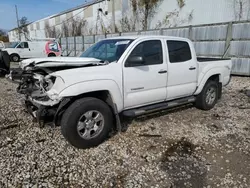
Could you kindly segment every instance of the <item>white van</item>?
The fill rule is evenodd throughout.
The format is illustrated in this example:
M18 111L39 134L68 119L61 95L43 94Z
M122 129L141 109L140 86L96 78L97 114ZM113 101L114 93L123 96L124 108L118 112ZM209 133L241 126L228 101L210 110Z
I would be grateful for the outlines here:
M38 40L36 41L25 41L15 42L10 45L10 47L2 49L3 50L7 51L10 56L11 61L15 62L19 62L21 60L19 59L33 58L48 57L57 56L61 56L61 48L59 44L56 40Z

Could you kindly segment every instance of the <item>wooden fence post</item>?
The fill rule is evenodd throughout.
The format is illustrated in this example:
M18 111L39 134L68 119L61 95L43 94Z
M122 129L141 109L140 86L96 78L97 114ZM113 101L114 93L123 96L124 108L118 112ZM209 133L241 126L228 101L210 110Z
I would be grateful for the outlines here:
M231 22L228 23L227 34L225 44L225 51L223 55L223 59L224 58L228 56L228 54L230 47L232 39L232 33L233 23Z
M82 51L85 51L84 42L84 34L82 37Z
M159 30L159 35L163 35L163 29L161 27Z
M67 57L69 52L67 51L69 51L68 46L68 37L65 37L66 43L66 55Z
M76 50L77 52L76 45L76 36L74 36L74 55L75 57L77 53Z
M189 39L193 41L193 35L192 37L193 32L193 28L191 24L189 27Z

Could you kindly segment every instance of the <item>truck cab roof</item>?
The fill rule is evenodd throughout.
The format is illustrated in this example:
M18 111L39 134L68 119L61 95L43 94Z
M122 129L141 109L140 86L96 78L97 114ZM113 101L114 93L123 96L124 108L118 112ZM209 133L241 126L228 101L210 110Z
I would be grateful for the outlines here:
M168 36L162 35L130 35L126 36L121 36L106 38L102 40L117 39L129 39L133 40L140 39L159 39L174 40L189 41L190 41L189 39L181 37Z

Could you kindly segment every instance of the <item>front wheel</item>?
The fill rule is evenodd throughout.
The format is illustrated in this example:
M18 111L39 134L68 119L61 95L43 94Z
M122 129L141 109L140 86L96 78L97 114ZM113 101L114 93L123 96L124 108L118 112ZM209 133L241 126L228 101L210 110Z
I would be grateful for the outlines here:
M112 112L110 108L106 103L101 100L94 98L84 98L76 101L67 109L63 115L61 123L61 130L63 135L69 143L77 148L82 149L94 147L102 143L108 136L112 128L113 124L113 116Z
M197 97L195 104L196 107L203 110L209 110L213 108L217 102L218 100L218 96L219 92L218 82L210 80L205 84L205 85L202 91Z

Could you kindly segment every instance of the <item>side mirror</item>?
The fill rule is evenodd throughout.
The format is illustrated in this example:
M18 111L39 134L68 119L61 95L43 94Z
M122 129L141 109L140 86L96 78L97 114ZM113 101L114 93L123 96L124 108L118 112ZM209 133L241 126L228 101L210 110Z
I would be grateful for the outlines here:
M145 62L143 57L141 56L131 56L133 57L129 57L127 61L127 65L128 67L139 66L145 65Z

